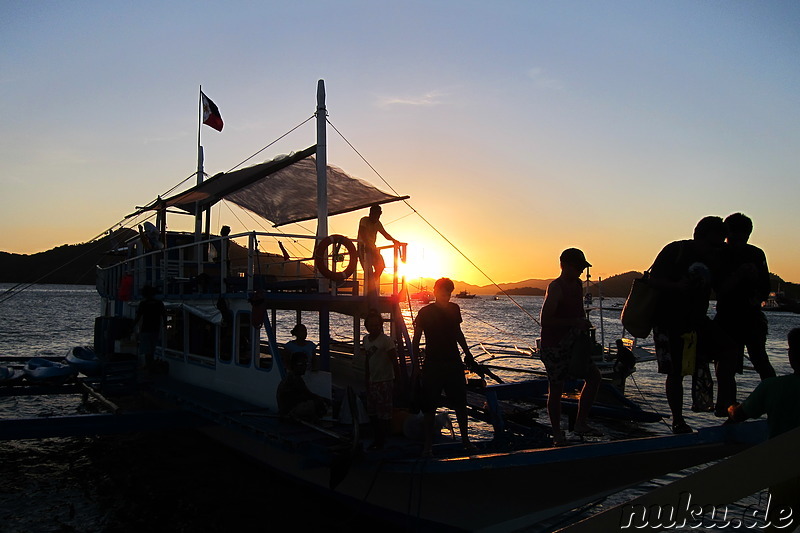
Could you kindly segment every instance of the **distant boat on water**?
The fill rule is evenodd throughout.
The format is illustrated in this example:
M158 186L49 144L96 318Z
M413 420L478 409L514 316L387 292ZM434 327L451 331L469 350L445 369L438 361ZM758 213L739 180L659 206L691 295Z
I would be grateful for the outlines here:
M775 291L770 293L768 298L762 305L762 310L766 312L789 312L800 313L800 302L787 296L782 291Z

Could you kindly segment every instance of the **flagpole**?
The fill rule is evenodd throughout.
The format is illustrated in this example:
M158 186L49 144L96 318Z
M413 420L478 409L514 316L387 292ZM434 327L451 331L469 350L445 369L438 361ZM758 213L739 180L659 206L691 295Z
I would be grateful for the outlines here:
M198 133L197 137L198 141L197 148L197 178L196 182L199 186L203 181L203 149L201 143L201 134L203 115L202 86L200 85L198 100L199 104L198 115ZM202 216L199 210L199 202L196 202L195 209L196 214L195 219L195 241L200 240L202 229Z

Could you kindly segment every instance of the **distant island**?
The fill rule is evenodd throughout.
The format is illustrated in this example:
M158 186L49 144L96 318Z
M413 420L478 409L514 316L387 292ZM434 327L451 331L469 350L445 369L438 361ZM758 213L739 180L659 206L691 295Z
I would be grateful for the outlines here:
M96 266L109 264L117 260L112 252L137 233L129 229L121 229L100 239L85 243L60 246L47 251L29 255L0 252L0 283L80 284L94 285ZM542 296L552 279L529 279L518 282L493 284L480 286L454 280L457 292L464 291L479 295L525 295ZM641 276L641 272L632 271L600 279L592 278L590 292L595 297L626 297L634 279ZM772 290L781 291L789 298L800 299L800 284L786 282L775 274L771 274ZM409 287L432 287L435 280L427 278L408 280Z

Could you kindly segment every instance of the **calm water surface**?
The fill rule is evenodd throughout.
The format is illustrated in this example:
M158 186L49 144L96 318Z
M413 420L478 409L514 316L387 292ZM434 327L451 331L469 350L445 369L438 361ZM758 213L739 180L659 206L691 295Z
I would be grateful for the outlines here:
M0 532L97 531L266 531L275 527L272 508L286 512L310 501L307 493L220 447L191 433L173 432L98 438L47 439L36 441L0 442ZM0 357L64 356L75 346L93 344L93 323L101 304L93 286L35 286L0 305ZM480 298L454 300L461 306L468 343L511 343L523 347L533 346L539 334L538 315L542 297ZM84 412L79 397L53 398L0 398L0 417L37 416ZM628 383L627 395L649 410L668 415L663 399L663 378L655 373L655 363L641 363ZM364 519L316 497L311 502L320 513L302 513L307 526L331 529L360 528ZM778 313L769 315L770 329L768 351L779 374L788 372L785 338L791 328L800 326L800 315ZM619 307L622 299L604 299L602 333L608 344L620 335ZM597 421L611 436L630 431L641 434L669 434L667 422L621 427ZM686 412L689 424L700 427L719 424L720 420L707 413ZM646 489L648 485L611 498L584 512L589 514L623 501ZM759 381L752 368L738 378L741 400ZM335 337L347 338L352 319L333 319ZM573 513L529 531L550 531L581 515ZM500 364L540 368L538 361L507 361ZM306 320L311 338L317 338L317 329L310 314ZM592 320L601 336L600 311L594 311ZM288 327L277 332L280 341L289 340ZM409 322L420 306L414 303L407 313ZM286 323L293 321L293 313L285 316ZM10 285L0 284L1 295Z

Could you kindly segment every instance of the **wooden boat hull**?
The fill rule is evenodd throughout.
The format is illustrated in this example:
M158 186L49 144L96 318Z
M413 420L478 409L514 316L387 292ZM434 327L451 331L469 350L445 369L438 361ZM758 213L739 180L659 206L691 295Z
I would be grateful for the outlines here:
M163 383L152 393L173 405L178 404L209 420L209 424L200 428L203 433L242 453L250 456L277 472L380 517L416 529L479 531L504 531L532 524L637 483L734 454L766 438L766 426L760 422L709 428L690 434L575 445L561 448L494 450L488 442L484 453L465 457L456 444L437 446L435 459L419 458L420 445L412 443L392 443L382 452L363 452L346 425L327 429L283 421L268 411L244 404L234 405L228 397L217 408L207 393L183 384Z

